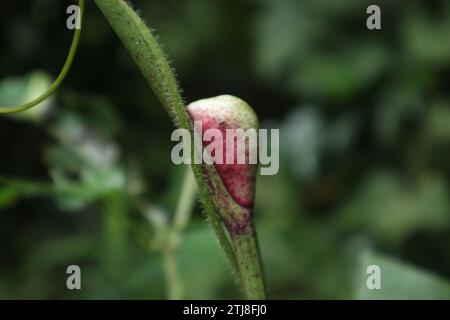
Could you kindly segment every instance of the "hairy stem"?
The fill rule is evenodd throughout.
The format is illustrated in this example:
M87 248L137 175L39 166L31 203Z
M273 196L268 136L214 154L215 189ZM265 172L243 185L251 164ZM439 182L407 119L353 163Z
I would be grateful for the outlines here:
M114 30L165 108L176 126L189 130L191 134L191 157L194 158L195 146L194 140L195 134L173 72L161 48L149 29L133 9L123 0L94 0ZM241 282L247 298L264 298L264 290L259 255L256 242L256 235L253 230L232 239L225 232L223 222L215 206L214 201L209 191L202 166L198 164L192 164L192 169L197 185L200 199L204 207L204 211L209 222L212 227L236 278ZM243 258L244 254L250 254L249 258ZM256 282L255 277L261 278ZM240 255L239 262L236 255ZM252 262L248 259L257 259Z
M169 64L156 40L149 29L142 20L124 0L96 0L97 4L124 45L132 57L146 79L171 117L175 124L182 128L189 129L194 137L193 132L175 77ZM214 205L210 196L205 182L203 178L202 170L200 165L193 164L192 169L198 186L200 197L203 203L207 216L232 267L237 270L236 258L216 213L214 209ZM193 149L195 144L191 144Z
M246 228L240 233L231 236L236 255L240 273L241 286L247 299L253 300L266 298L263 270L256 233L253 223L250 221Z
M149 29L133 9L124 0L94 0L124 45L161 102L173 120L175 125L189 130L194 138L193 129L189 120L180 92L179 88L172 70L159 45ZM201 201L202 201L206 215L231 266L236 274L238 273L236 258L230 243L222 227L221 221L215 211L213 202L204 179L201 166L197 164L192 164L192 168L197 184ZM194 143L191 143L192 149L191 151L194 155Z

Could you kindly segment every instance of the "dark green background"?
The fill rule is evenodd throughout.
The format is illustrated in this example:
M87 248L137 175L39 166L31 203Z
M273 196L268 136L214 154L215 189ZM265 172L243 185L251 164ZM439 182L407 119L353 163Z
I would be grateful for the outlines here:
M259 115L263 128L281 128L280 172L275 176L258 176L256 203L256 220L266 271L269 297L278 299L359 298L450 298L450 243L449 150L450 142L450 2L443 0L426 1L304 0L190 0L140 1L132 1L156 33L177 73L187 102L222 94L233 94L247 101ZM166 293L159 238L161 230L174 211L184 171L170 162L172 124L133 62L93 2L88 1L79 52L66 82L51 101L21 116L0 116L0 298L112 298L165 299ZM44 0L1 1L0 12L0 104L14 104L39 94L62 66L73 34L65 28L65 9L72 1ZM177 256L186 298L240 298L220 250L197 205L187 229L181 236ZM366 268L371 263L382 267L382 291L365 290ZM82 291L68 291L65 286L67 265L78 264L82 270ZM382 11L382 30L370 31L365 27L367 5L378 4ZM147 220L145 212L160 218L160 224Z

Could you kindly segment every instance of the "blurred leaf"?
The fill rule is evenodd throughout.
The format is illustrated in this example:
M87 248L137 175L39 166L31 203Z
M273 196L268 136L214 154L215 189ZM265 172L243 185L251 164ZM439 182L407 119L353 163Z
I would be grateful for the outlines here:
M447 5L447 9L440 12L443 16L440 20L425 15L422 10L417 9L411 14L404 16L402 30L402 36L401 38L404 42L406 48L409 52L409 56L417 62L423 64L435 67L450 65L450 42L447 40L450 33L450 9Z
M30 272L40 272L37 270L44 270L57 267L58 266L66 267L71 264L76 264L76 262L81 261L87 257L91 249L92 251L93 239L92 235L80 234L70 235L55 239L55 238L37 244L28 256L24 266L28 268Z
M354 47L337 50L330 54L313 53L306 59L307 63L300 60L298 62L297 73L293 73L293 77L290 86L293 92L303 92L310 96L317 97L322 96L338 100L348 98L367 88L379 78L387 67L389 61L385 50L381 44L373 43L361 43L354 46Z
M30 101L36 98L46 91L50 86L52 82L50 76L43 72L37 71L21 77L4 78L4 79L0 81L0 105L5 106L16 106ZM11 115L13 118L37 122L41 121L48 112L52 104L53 99L51 97L46 100L26 111L18 114Z
M150 22L152 27L158 26L158 34L159 38L164 39L164 44L165 49L171 58L175 61L177 68L185 71L189 68L194 56L201 54L203 49L212 46L219 42L227 30L223 23L225 13L219 4L213 1L195 0L191 0L188 2L180 2L176 0L167 0L164 5L154 2L142 1L143 12ZM216 37L219 32L222 37ZM172 10L172 7L177 8L177 10Z
M320 158L326 141L325 128L325 124L321 114L317 108L309 107L305 107L292 112L287 118L281 129L281 151L287 155L288 162L291 167L294 174L303 179L308 180L312 179L318 176L320 172Z
M225 286L232 286L232 280L230 276L229 268L226 263L210 229L203 224L201 228L198 228L188 231L183 237L179 251L179 268L182 275L186 295L186 299L214 299L223 296L221 289Z
M444 280L436 276L391 258L376 254L367 251L362 254L356 276L356 299L386 299L391 300L402 299L450 299L450 282ZM380 267L381 275L381 289L368 289L366 282L370 274L367 273L367 267L371 265L376 265Z
M450 144L450 101L442 101L440 100L434 103L432 108L431 108L428 120L428 127L434 141L441 143Z
M380 95L380 100L376 109L373 119L376 137L384 144L393 145L399 141L401 133L403 133L404 124L413 119L419 119L423 116L424 108L424 101L416 86L402 82L402 85L393 85L388 88L384 94Z
M254 29L256 42L254 54L257 68L263 76L274 82L278 86L286 86L295 96L304 94L311 97L325 97L338 100L348 98L366 89L378 79L388 67L392 59L383 41L361 40L359 34L354 34L355 28L338 30L335 25L344 25L349 13L364 14L366 6L362 2L326 0L319 3L292 0L270 1L262 0L263 8L257 16ZM350 43L342 36L348 32L353 32L355 40Z
M8 207L12 205L17 201L18 201L20 197L20 193L17 187L16 187L12 185L1 185L0 183L0 208L4 208Z
M340 225L346 230L366 230L381 240L397 242L417 230L439 230L448 227L450 223L450 201L448 197L449 192L446 180L441 177L432 175L425 176L419 181L417 186L408 186L401 181L399 177L387 171L378 171L369 175L347 205L342 208L338 217Z
M0 177L0 196L1 194L0 206L7 206L12 204L16 201L23 197L36 196L53 196L57 194L57 191L51 184L22 179L8 178L4 177Z

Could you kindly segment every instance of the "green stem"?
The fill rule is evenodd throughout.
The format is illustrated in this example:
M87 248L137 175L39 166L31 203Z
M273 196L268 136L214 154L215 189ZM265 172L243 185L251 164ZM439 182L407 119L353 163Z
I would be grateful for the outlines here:
M163 250L163 267L166 278L167 288L167 298L170 300L178 300L182 299L183 293L182 281L179 272L175 255L172 251L168 250Z
M171 117L176 126L189 130L193 140L194 132L181 96L179 88L172 70L164 54L150 30L132 8L124 0L94 0L141 71L143 75ZM221 221L216 211L210 194L203 176L202 167L197 164L192 164L192 169L196 180L200 198L203 204L207 218L215 233L228 261L229 261L235 275L239 272L235 255L231 244L225 232ZM194 143L191 143L191 153L194 154Z
M129 52L146 79L173 120L176 126L189 130L193 140L195 135L193 127L188 115L172 70L163 52L149 29L141 19L124 0L95 0L97 4L122 42ZM265 295L261 263L258 246L253 224L249 224L248 228L238 235L231 235L231 242L224 230L224 225L214 205L213 199L208 189L202 166L198 164L192 164L192 169L207 218L215 233L235 276L239 278L247 299L264 299ZM81 28L75 31L71 47L62 70L57 78L47 91L37 98L20 106L12 107L0 107L0 113L14 113L24 111L42 102L54 93L60 85L70 69L78 45ZM173 292L169 296L178 296L179 288L175 286L177 273L176 263L170 247L165 252L165 258L169 280L169 286ZM171 234L176 235L186 222L186 214L184 209L188 204L192 205L192 200L187 199L181 199ZM80 14L80 23L84 10L84 0L79 0ZM191 154L194 159L195 146L194 139L191 143Z
M255 300L266 299L263 271L257 239L256 232L251 220L245 230L238 234L231 236L239 267L241 286L247 299Z
M127 205L125 196L118 191L112 191L104 196L102 200L103 208L103 216L102 220L103 224L103 249L100 254L104 254L105 268L110 275L119 276L127 256L127 232L126 227Z
M182 298L183 294L183 290L182 281L179 272L176 259L176 251L180 235L186 226L191 214L195 198L195 181L191 171L188 169L186 172L181 191L180 196L173 221L168 231L166 246L163 250L163 266L167 281L167 286L168 298L171 300L178 300Z
M183 181L183 185L181 191L180 198L178 202L172 227L172 232L178 232L184 229L188 222L190 218L190 214L194 204L196 187L195 189L195 180L193 175L191 171L187 168Z
M81 27L75 30L71 46L67 57L63 67L58 76L50 87L42 94L36 98L31 101L21 105L17 106L10 107L0 106L0 114L5 114L18 113L29 109L37 105L42 102L55 93L55 92L61 84L70 70L73 60L75 56L78 45L81 32ZM80 19L80 27L82 22L84 9L84 0L79 0L79 4L80 11L78 19Z

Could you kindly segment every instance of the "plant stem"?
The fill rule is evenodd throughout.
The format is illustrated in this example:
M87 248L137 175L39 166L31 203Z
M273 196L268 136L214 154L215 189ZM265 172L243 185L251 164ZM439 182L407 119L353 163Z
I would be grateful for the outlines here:
M163 267L166 278L167 288L167 298L170 300L178 300L182 299L183 294L183 290L182 281L179 272L176 257L173 251L167 250L163 250Z
M126 197L118 191L112 191L104 196L102 200L103 208L103 214L102 218L103 226L103 250L101 251L105 256L105 265L104 267L110 275L119 276L127 256L127 235L126 224L127 208Z
M188 129L191 134L191 155L193 160L195 151L194 130L180 93L179 88L172 70L161 48L147 26L131 7L123 0L94 0L124 45L161 102L171 117L175 125L181 128ZM234 277L239 279L243 290L248 299L263 299L265 295L261 263L255 232L252 224L241 234L228 236L225 231L223 223L208 187L203 166L197 164L192 164L192 168L206 216L216 235L228 261L232 268ZM166 256L168 275L172 274L173 268L173 259Z
M191 171L187 167L178 203L173 221L168 231L166 246L163 250L163 267L166 275L167 285L168 299L173 300L178 300L182 298L183 292L182 280L179 274L176 258L176 250L178 245L180 234L186 226L189 219L194 204L196 187L195 189L195 180Z
M173 232L178 232L184 229L190 217L191 212L194 204L196 187L194 177L191 171L187 167L180 195L180 198L178 202L173 223L171 228Z
M243 232L235 235L231 235L231 237L236 255L240 273L241 286L247 299L255 300L258 299L265 299L266 297L264 280L262 264L257 239L256 232L252 221L250 219L250 222Z
M190 131L193 140L194 132L182 99L179 88L172 70L168 62L156 40L149 29L133 9L124 0L94 0L126 48L159 99L171 117L175 125ZM202 168L199 164L192 164L192 169L196 180L200 198L203 204L206 216L233 270L234 275L238 275L238 268L235 254L231 244L225 232L221 221L217 213L206 183L204 179ZM192 141L191 146L191 153L194 154L194 144Z

